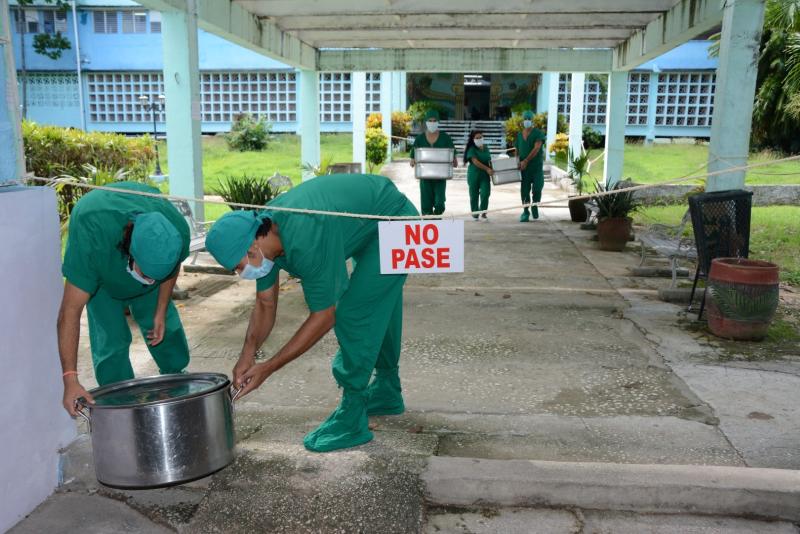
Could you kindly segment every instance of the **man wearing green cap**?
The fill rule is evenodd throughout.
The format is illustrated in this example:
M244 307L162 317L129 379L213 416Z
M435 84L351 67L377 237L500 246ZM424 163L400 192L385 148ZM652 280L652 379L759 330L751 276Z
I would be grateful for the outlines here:
M356 446L370 441L373 437L368 427L368 415L392 415L404 412L398 366L402 331L402 293L406 275L381 275L377 220L326 215L314 215L273 210L280 207L388 216L419 216L415 207L388 179L376 175L342 174L322 176L303 183L270 202L265 211L236 211L227 213L213 225L206 239L206 248L224 268L237 271L243 279L257 279L257 295L240 357L232 372L234 381L244 396L261 385L270 375L304 353L333 327L340 347L333 361L333 376L343 391L340 404L330 417L304 439L306 449L322 452ZM299 278L310 314L291 339L266 362L255 364L255 353L268 337L274 324L278 302L278 273L282 269ZM351 258L355 266L349 277L346 262Z
M160 192L142 183L120 182L109 186L122 192L96 190L84 195L76 204L70 216L68 240L62 270L66 280L58 321L58 341L64 381L64 408L75 416L75 400L80 397L92 398L77 379L77 358L81 314L86 306L93 364L97 382L101 385L134 378L129 356L131 335L124 311L129 308L161 373L180 373L189 362L188 344L176 309L170 298L182 261L188 256L190 235L187 223L175 207L167 200L121 193L127 191Z
M417 136L410 151L411 167L415 166L414 154L416 148L447 148L454 149L454 143L448 134L439 130L439 113L431 108L425 115L425 131ZM446 179L419 179L421 206L422 215L441 215L445 209L446 195ZM453 167L457 167L458 162L454 152Z
M523 113L523 130L517 134L515 146L519 160L522 179L521 184L521 197L523 204L529 204L531 200L531 189L533 202L540 202L544 183L544 174L543 170L544 152L543 144L546 139L546 134L533 126L533 112L528 110ZM538 208L534 206L531 210L526 207L520 217L520 222L528 222L531 213L536 220L539 216Z

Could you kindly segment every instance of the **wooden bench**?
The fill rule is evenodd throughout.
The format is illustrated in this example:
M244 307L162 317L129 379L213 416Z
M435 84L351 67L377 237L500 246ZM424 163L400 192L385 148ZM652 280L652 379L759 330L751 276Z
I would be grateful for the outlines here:
M671 288L675 287L677 281L678 259L696 261L697 257L696 247L693 237L684 236L685 229L690 220L690 213L688 209L678 225L653 224L648 227L637 236L641 244L641 260L638 267L642 267L646 259L648 250L652 250L659 256L665 257L670 260L670 265L672 281Z

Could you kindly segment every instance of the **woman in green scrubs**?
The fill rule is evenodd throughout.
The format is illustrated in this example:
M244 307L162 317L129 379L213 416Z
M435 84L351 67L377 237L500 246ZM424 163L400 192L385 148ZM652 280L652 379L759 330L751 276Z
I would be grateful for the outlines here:
M491 167L491 153L484 141L483 133L474 129L470 134L464 155L464 165L468 164L467 178L470 200L470 209L473 213L473 218L478 221L478 215L473 212L487 210L491 187L490 177L494 172ZM487 220L487 215L483 212L482 217Z
M181 263L189 254L190 232L185 219L168 200L132 195L97 189L85 195L75 205L70 217L68 240L62 268L65 284L58 320L58 341L64 381L64 407L72 416L76 415L75 400L81 396L91 401L91 396L77 380L77 358L81 314L86 306L93 364L97 382L101 385L134 378L129 356L129 347L132 340L124 310L130 310L162 374L182 372L189 362L189 349L181 322L171 297ZM107 186L115 189L159 193L156 189L140 183L122 182Z
M439 113L435 110L429 110L425 116L425 131L417 136L410 151L411 167L415 166L414 154L416 148L449 148L454 149L454 144L451 137L445 132L439 130ZM420 188L421 210L422 215L441 215L445 209L447 179L419 179ZM457 160L454 154L453 167L457 167Z
M376 175L343 174L321 176L303 183L270 202L264 211L238 211L227 213L213 225L206 239L207 249L223 267L237 271L243 278L256 280L256 300L240 357L233 371L233 380L244 396L258 387L272 374L307 351L333 327L339 344L332 366L334 378L343 391L340 404L325 422L304 438L306 449L321 452L356 446L371 440L373 436L368 427L368 415L401 414L404 410L398 367L402 332L402 296L406 275L381 275L377 220L271 211L270 206L393 216L418 216L416 208L388 179ZM269 336L277 317L279 270L284 270L301 280L305 300L310 314L291 339L266 362L255 364L255 353ZM346 262L352 257L355 266L349 277Z
M540 130L533 127L533 112L529 110L523 113L523 130L517 134L515 146L520 163L521 177L521 199L524 204L540 201L544 184L544 174L543 170L544 158L544 150L543 145L546 139L546 134ZM531 212L535 220L539 217L538 208L534 206L531 210L526 207L520 217L520 222L528 222Z

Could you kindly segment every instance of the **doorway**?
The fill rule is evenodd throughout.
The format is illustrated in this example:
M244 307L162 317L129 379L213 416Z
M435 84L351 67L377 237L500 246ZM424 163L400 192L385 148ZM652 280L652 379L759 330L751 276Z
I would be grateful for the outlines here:
M464 74L464 120L490 120L491 86L491 74Z

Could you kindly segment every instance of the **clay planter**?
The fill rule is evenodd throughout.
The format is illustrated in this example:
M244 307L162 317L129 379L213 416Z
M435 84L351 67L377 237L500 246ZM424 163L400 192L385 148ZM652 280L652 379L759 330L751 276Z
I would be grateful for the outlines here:
M569 210L572 222L585 222L587 218L587 211L585 205L585 199L569 199L568 202Z
M717 258L712 261L708 279L708 291L709 299L707 307L708 326L712 333L723 338L738 340L760 340L765 337L779 302L779 269L777 265L768 262L741 258Z
M597 231L599 247L601 250L612 251L623 251L630 238L632 229L632 219L627 217L621 217L619 218L605 218L600 220L597 225Z

